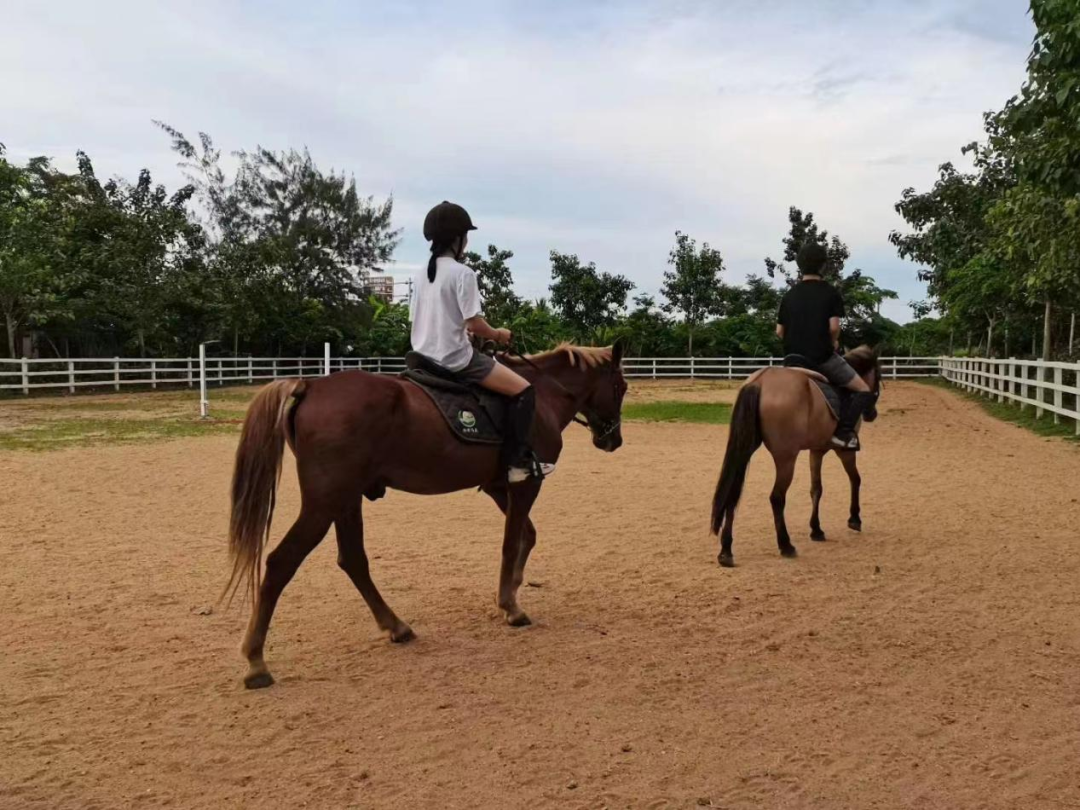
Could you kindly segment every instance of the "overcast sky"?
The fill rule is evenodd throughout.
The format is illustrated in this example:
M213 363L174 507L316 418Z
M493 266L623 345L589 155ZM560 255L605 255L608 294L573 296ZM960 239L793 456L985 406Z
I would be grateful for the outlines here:
M6 3L0 27L0 137L16 160L41 153L72 169L75 149L87 150L101 175L133 178L144 165L172 189L182 181L166 137L150 123L161 118L190 135L204 129L223 149L309 147L319 166L354 173L362 192L394 199L395 224L403 230L398 272L417 267L427 256L419 226L428 207L445 198L466 205L479 227L473 242L513 249L517 290L530 297L545 295L550 280L547 252L555 248L630 277L642 291L656 294L676 228L722 250L731 282L762 271L765 255L780 256L788 206L799 205L851 245L853 263L901 295L884 312L899 321L908 319L907 301L924 296L911 264L898 260L886 237L900 223L892 208L905 186L928 187L940 162L960 159L959 147L981 135L981 116L1019 90L1033 30L1024 0L751 0L591 2L587 0L416 2L275 2L14 0Z

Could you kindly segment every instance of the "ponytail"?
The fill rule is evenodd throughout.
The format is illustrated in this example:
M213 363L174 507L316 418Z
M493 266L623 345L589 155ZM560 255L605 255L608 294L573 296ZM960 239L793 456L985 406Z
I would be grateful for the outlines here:
M436 263L438 258L451 250L455 250L454 258L460 262L461 256L460 243L457 236L452 239L440 239L432 241L431 250L431 256L428 263L427 270L427 278L432 284L435 280L437 267Z

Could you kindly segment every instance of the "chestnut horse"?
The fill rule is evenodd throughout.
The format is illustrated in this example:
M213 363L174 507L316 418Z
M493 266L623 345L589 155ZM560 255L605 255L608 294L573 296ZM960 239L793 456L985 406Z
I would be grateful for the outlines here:
M772 456L777 471L770 497L780 554L788 558L797 556L785 523L784 510L798 455L803 449L811 452L812 496L811 540L825 541L819 520L819 504L822 493L821 468L823 458L833 447L830 441L836 426L836 419L811 378L816 373L796 368L772 367L755 372L740 389L733 411L723 465L714 496L711 527L714 536L722 531L718 562L725 567L735 566L732 551L734 514L742 493L746 471L753 453L763 442ZM878 351L862 345L844 356L875 394L875 404L865 416L867 423L877 418L876 402L881 386ZM851 485L850 529L861 531L859 496L861 482L854 451L836 450L849 477Z
M516 601L525 565L537 537L529 513L542 485L541 478L508 485L498 446L462 442L457 439L427 395L410 381L355 371L314 379L289 379L269 384L253 399L245 418L234 470L229 544L233 567L227 593L245 583L252 597L252 614L241 649L250 667L243 683L250 689L274 683L263 657L266 635L278 598L303 561L335 525L339 564L366 601L379 627L395 642L406 642L415 635L385 602L371 579L363 540L362 497L378 498L389 488L420 494L437 494L480 487L506 515L497 602L510 626L522 626L531 623ZM589 348L565 345L523 361L501 358L535 385L537 407L531 444L541 461L556 461L562 449L562 431L582 413L598 448L610 452L621 446L621 404L627 387L621 371L621 347ZM260 576L286 442L295 455L301 494L301 513L277 547L266 557L265 576Z

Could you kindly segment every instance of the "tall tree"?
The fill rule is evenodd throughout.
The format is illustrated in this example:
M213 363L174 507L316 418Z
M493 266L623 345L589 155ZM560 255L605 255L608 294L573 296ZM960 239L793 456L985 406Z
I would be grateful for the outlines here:
M584 340L599 328L613 326L626 307L626 299L634 284L623 276L598 271L593 262L583 266L577 256L551 251L552 276L553 282L550 288L552 303L573 331L575 339Z
M481 296L484 302L485 315L493 324L505 324L511 322L521 307L523 302L513 291L513 278L508 262L514 255L512 251L499 249L494 245L488 244L486 258L475 252L467 252L465 258L466 262L476 273Z
M664 311L680 315L687 329L689 355L693 357L693 339L695 329L702 325L709 316L721 314L725 299L723 282L721 277L724 267L720 252L704 242L699 251L696 241L686 234L676 230L676 243L669 255L669 264L673 269L664 272L661 294L667 299L663 307Z
M784 246L784 261L794 262L801 246L808 241L814 241L826 248L827 260L822 276L837 288L844 300L847 315L844 320L845 331L867 340L874 340L879 333L873 324L880 318L879 311L882 301L897 298L896 292L878 286L873 278L864 274L861 269L847 270L846 266L851 253L848 247L837 235L830 237L827 231L820 229L812 212L804 212L793 205L788 212L789 230L782 242ZM781 277L791 286L797 281L798 273L781 262L765 258L766 272L769 278Z

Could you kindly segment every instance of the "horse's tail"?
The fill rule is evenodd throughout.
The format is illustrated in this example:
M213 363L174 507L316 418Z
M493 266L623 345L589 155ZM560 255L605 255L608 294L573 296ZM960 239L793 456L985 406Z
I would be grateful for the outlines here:
M260 584L263 552L269 531L276 500L276 487L279 479L289 423L289 403L292 398L301 398L306 382L296 379L274 381L259 392L249 406L236 455L232 484L229 548L233 571L221 597L228 596L230 602L244 582L253 599L257 596Z
M740 390L733 410L726 450L721 472L714 495L711 528L713 534L718 534L723 524L725 514L736 507L741 497L747 468L752 455L762 442L758 414L760 398L760 385L753 381Z

